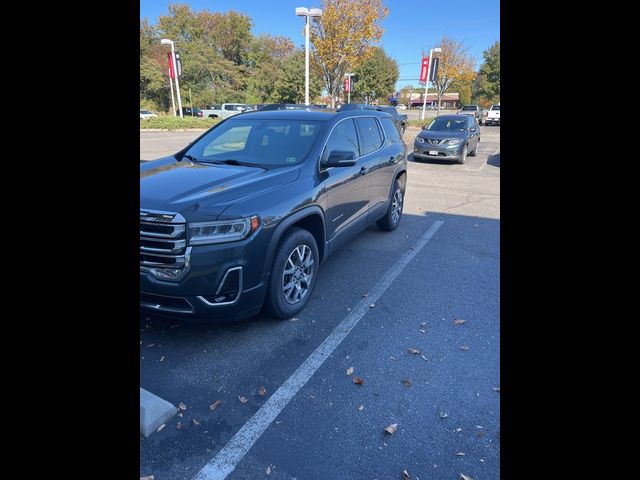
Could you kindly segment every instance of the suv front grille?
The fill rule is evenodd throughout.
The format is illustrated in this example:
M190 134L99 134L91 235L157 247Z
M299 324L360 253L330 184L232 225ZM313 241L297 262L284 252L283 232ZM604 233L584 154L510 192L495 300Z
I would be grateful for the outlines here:
M145 210L140 210L140 265L141 271L148 271L154 269L170 269L183 270L179 272L173 272L176 279L185 272L188 265L190 248L186 246L186 221L181 215L176 213Z

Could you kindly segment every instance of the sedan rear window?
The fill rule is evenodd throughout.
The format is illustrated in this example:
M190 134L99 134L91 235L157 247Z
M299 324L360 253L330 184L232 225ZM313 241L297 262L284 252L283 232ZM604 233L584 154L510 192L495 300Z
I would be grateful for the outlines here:
M478 107L474 105L466 105L461 109L464 111L477 111L478 109Z

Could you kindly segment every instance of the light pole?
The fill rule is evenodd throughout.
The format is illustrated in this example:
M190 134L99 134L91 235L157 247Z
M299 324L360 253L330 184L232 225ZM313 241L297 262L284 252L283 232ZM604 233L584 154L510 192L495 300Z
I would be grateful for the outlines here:
M348 99L347 103L350 103L350 94L352 85L351 82L351 77L356 75L353 73L346 73L345 76L347 76L348 80Z
M430 73L430 69L433 59L433 53L440 53L442 48L431 48L429 58L429 63L427 67L426 79L425 84L425 94L423 103L422 118L421 120L424 121L425 116L426 112L426 104L428 88L429 79Z
M161 39L161 45L170 45L171 47L172 64L175 77L176 89L178 100L178 106L180 117L183 118L183 112L182 108L180 92L179 87L179 81L178 77L176 60L174 44L173 40L165 39Z
M318 8L313 8L309 9L305 7L296 7L296 16L304 16L306 20L305 29L305 104L310 105L309 96L309 45L310 23L310 17L320 17L322 14L322 10Z

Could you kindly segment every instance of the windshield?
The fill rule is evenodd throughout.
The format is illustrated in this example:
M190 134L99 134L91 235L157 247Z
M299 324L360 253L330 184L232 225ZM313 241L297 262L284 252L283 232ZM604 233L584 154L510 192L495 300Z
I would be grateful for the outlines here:
M303 162L315 141L324 122L314 121L281 119L277 120L240 118L236 120L228 120L212 130L191 147L186 153L197 161L210 162L229 160L257 164L266 168L299 164Z
M435 119L429 126L426 130L433 131L441 131L458 132L462 132L466 130L467 120L465 115L465 118L459 120L457 119L449 119L440 117Z
M479 108L477 106L473 105L466 105L461 109L464 111L475 111Z
M500 110L500 106L499 105L495 105L491 107L491 110L495 110L494 111L496 110L498 111Z

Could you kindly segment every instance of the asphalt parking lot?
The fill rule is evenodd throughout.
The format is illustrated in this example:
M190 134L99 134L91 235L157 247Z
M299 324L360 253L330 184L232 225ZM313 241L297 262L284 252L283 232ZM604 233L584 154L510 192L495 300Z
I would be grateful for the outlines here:
M140 386L185 409L160 431L140 441L140 475L154 475L155 480L227 479L402 479L405 469L412 479L459 479L461 473L477 480L500 478L500 372L499 368L500 230L500 127L482 126L478 156L468 158L465 165L410 160L403 219L398 229L386 234L373 226L354 238L322 265L312 299L298 317L284 322L258 317L240 323L195 325L141 315ZM141 132L140 160L149 160L174 152L201 134L197 132ZM404 137L410 150L418 130L408 129ZM392 424L398 424L393 435L383 430ZM356 384L353 377L361 377L363 384ZM209 406L220 400L213 412Z

